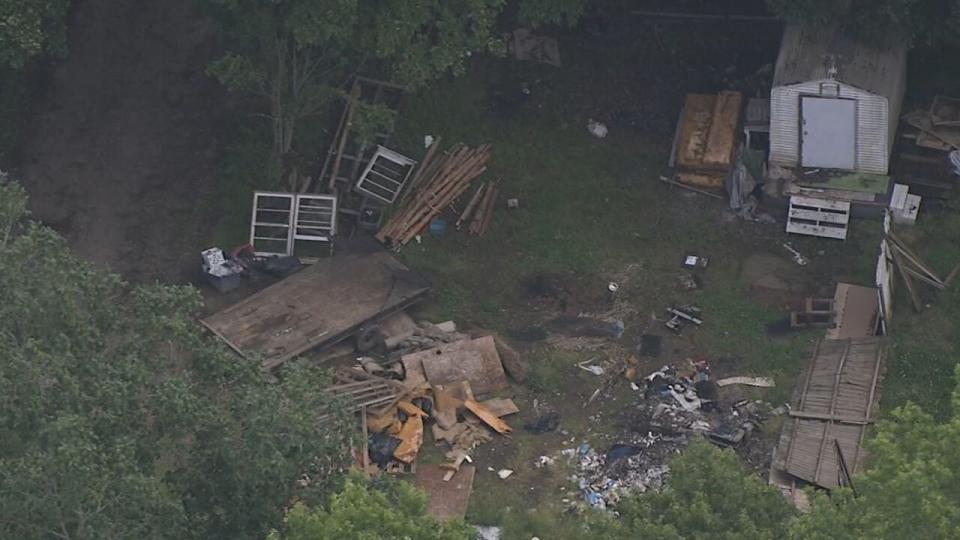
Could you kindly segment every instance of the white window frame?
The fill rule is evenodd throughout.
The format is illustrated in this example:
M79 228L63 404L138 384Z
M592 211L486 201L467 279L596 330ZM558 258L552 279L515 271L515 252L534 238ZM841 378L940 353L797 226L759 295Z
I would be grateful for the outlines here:
M336 233L337 209L338 204L337 197L332 195L298 194L275 192L255 191L254 195L250 231L250 241L256 256L289 256L294 254L296 240L332 243ZM284 212L284 210L266 209L259 207L261 199L284 199L290 201L286 224L257 221L258 211ZM257 248L257 240L280 241L284 239L262 236L257 236L258 228L285 228L285 251L269 251ZM309 201L330 201L330 223L309 220Z
M253 200L250 230L250 243L254 248L255 256L289 256L292 252L292 228L296 206L296 199L294 194L278 192L255 191ZM289 201L289 207L286 224L258 221L258 212L262 211L271 212L283 212L283 210L260 208L260 199L284 199ZM286 246L284 251L270 251L259 249L257 240L280 241L282 239L263 236L258 236L258 228L284 228L286 232Z
M414 169L417 162L408 157L387 148L378 145L377 148L357 182L355 190L388 204L393 204ZM374 169L377 163L378 158L382 158L400 167L407 169L400 179L392 178ZM373 191L372 187L377 187L381 191ZM384 196L383 191L388 192L390 196Z

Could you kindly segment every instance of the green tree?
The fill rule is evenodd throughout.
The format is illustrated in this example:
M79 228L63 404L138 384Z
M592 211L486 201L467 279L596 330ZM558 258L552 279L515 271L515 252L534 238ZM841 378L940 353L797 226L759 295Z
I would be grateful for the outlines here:
M904 37L913 44L935 45L960 42L960 0L766 0L770 10L792 23L816 26L823 26L838 23L864 40L880 44L888 43L891 35Z
M469 56L475 52L497 50L503 45L493 34L494 22L505 0L423 0L414 2L403 0L207 0L223 30L229 52L210 66L208 71L231 90L247 92L262 98L265 109L260 114L270 120L273 136L273 154L278 170L282 173L284 158L291 150L298 124L303 119L323 111L333 98L343 95L342 87L351 74L364 69L374 69L414 89L443 74L462 72Z
M682 540L742 540L779 539L785 536L793 510L777 490L761 481L757 476L744 470L733 451L719 449L704 441L698 441L670 462L671 469L667 486L659 492L638 495L625 500L617 507L622 519L607 524L609 529L600 533L598 537L616 537L666 540L671 539Z
M30 59L43 55L59 55L66 52L66 42L64 21L69 8L69 0L0 0L0 65L21 69Z
M460 522L440 524L426 513L426 497L409 483L387 478L370 481L357 475L351 475L347 480L341 492L332 496L326 509L311 509L302 504L295 505L288 514L285 532L274 531L268 536L268 540L360 540L371 539L462 540L472 540L475 536L466 525Z
M957 451L960 439L960 393L960 386L952 394L952 417L941 423L912 403L899 407L877 426L876 435L869 441L870 469L853 479L858 497L849 489L833 490L830 498L819 496L815 498L812 511L799 518L791 528L791 539L844 539L960 538L960 456ZM955 375L960 381L960 366Z
M342 468L346 443L339 417L320 421L330 405L319 390L327 383L323 374L299 365L281 375L282 383L266 384L256 362L238 357L201 332L193 316L200 304L196 289L155 285L133 287L76 259L60 237L48 228L25 221L24 190L4 178L0 180L0 528L0 530L0 538L56 538L79 539L120 538L172 539L195 538L261 538L282 519L282 510L294 496L311 497L329 487Z

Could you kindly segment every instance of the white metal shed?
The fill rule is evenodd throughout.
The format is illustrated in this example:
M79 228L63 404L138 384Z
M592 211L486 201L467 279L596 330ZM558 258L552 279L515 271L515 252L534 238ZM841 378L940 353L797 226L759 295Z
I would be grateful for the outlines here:
M898 124L906 80L906 47L901 40L891 36L890 43L883 47L871 46L852 38L837 27L811 28L789 25L785 30L775 69L770 106L770 164L785 167L809 167L858 171L877 174L886 174Z

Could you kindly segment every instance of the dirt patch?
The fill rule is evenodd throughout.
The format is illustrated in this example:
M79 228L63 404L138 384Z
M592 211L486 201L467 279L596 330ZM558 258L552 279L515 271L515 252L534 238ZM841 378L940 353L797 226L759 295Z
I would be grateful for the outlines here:
M753 298L762 304L775 309L799 309L807 292L810 288L808 280L796 264L788 260L768 253L756 253L749 256L744 260L741 272L741 278L742 282L749 284L749 289Z
M69 56L54 69L25 139L21 176L30 195L33 214L63 234L79 256L136 281L155 279L180 280L196 265L203 237L201 216L212 184L216 155L213 113L222 101L220 88L203 73L212 54L211 25L198 11L194 0L170 0L160 3L143 0L77 0L69 24Z

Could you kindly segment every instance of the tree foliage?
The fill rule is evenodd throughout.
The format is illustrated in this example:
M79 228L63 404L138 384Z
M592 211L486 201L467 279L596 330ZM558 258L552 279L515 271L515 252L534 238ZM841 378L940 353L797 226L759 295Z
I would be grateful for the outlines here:
M273 531L268 540L352 540L371 539L472 540L476 536L461 522L440 524L426 513L426 497L410 484L389 478L381 478L372 482L360 476L354 475L348 478L342 491L332 497L326 509L311 509L302 504L295 505L288 514L284 533Z
M273 154L279 165L291 150L299 121L320 112L334 98L343 95L344 83L352 73L366 69L384 72L384 76L416 89L442 74L463 72L468 56L476 52L497 50L503 45L493 34L494 23L504 4L504 0L284 0L207 0L223 30L229 52L210 66L209 71L230 89L254 94L264 99L263 115L270 120L273 131Z
M744 470L733 451L719 449L704 441L698 441L670 462L671 470L667 486L661 492L638 495L625 500L617 507L621 519L610 524L611 529L596 537L612 537L669 540L714 540L718 539L741 540L779 539L784 537L793 511L777 490L761 481L757 476Z
M131 287L113 275L95 269L73 257L63 240L48 228L24 221L25 195L17 185L2 180L0 188L0 365L0 538L106 538L260 538L282 518L282 510L294 495L310 497L340 470L345 443L335 421L319 422L326 400L318 391L325 382L318 372L294 366L279 384L265 384L255 362L239 358L200 332L193 316L200 302L193 288L155 285Z
M66 52L66 41L64 21L69 8L69 0L0 0L0 65L21 69L30 59L43 55L59 55Z
M891 36L903 37L912 43L934 45L960 42L960 0L766 0L769 9L789 22L806 25L823 26L838 23L854 34L867 41L878 44L888 43Z
M870 467L865 473L854 478L857 497L848 489L834 491L831 498L817 497L812 512L799 518L792 528L791 539L843 539L960 538L960 455L957 450L960 439L960 386L952 394L952 416L943 423L936 422L932 416L910 402L895 410L883 421L878 424L875 437L869 441ZM960 366L955 375L960 381Z

